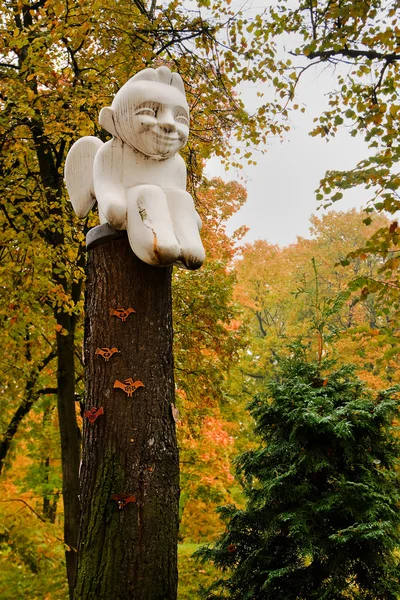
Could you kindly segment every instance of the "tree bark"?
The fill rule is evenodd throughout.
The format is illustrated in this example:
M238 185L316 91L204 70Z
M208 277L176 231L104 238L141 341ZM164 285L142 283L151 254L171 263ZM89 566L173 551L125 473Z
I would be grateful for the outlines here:
M75 600L175 600L177 592L177 544L179 488L179 466L175 427L171 405L174 401L172 341L171 268L154 268L140 261L133 253L126 238L103 243L88 252L85 333L86 401L85 410L102 407L104 412L92 424L85 416L81 476L81 515ZM122 388L114 388L115 380L124 383L128 378L144 383L129 397ZM125 322L109 311L118 308L132 308L137 312L129 314ZM118 348L107 361L95 351L99 348Z

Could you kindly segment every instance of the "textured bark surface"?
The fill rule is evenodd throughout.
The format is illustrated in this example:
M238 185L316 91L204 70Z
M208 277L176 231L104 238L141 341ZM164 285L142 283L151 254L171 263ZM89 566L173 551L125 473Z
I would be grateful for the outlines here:
M87 396L85 410L103 407L104 413L92 424L84 417L84 435L81 474L81 515L75 600L175 600L177 592L177 549L179 482L179 467L175 428L171 407L174 397L172 342L171 268L152 268L137 259L130 248L126 238L95 247L88 252L85 336L85 357ZM139 387L130 398L122 389L112 387L117 379L122 382L129 378L142 381L145 387ZM125 323L109 313L111 309L132 307L136 312L128 316ZM121 494L133 495L136 499L120 509L112 496ZM116 348L120 350L107 361L95 353L97 348Z

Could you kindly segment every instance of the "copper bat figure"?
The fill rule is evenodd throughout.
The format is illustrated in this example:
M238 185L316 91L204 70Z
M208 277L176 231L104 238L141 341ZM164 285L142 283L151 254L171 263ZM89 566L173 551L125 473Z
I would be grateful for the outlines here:
M113 316L117 316L123 322L125 322L127 318L131 313L135 313L136 311L132 308L123 309L125 308L119 308L115 309L111 308L109 313Z
M123 383L118 380L117 379L114 383L114 388L122 389L128 396L128 397L132 397L132 394L140 387L144 387L144 384L139 380L135 381L134 382L132 378L128 378Z
M95 352L95 355L99 355L101 356L107 361L116 353L120 352L117 348L113 347L114 348L97 348Z
M99 416L104 414L104 412L103 407L93 407L89 410L85 411L84 416L88 419L91 424L93 424Z
M113 494L111 497L112 501L113 500L117 503L119 510L123 509L127 504L132 502L136 502L136 497L125 493L120 493L122 494Z

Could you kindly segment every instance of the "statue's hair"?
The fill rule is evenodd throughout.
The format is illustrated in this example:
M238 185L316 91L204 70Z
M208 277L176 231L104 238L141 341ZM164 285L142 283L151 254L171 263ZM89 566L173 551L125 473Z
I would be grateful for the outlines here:
M155 81L166 84L166 85L170 85L176 88L185 96L185 91L183 82L181 76L177 73L171 72L169 68L165 66L161 66L156 69L150 68L144 69L133 76L127 83L129 84L134 83L138 81Z

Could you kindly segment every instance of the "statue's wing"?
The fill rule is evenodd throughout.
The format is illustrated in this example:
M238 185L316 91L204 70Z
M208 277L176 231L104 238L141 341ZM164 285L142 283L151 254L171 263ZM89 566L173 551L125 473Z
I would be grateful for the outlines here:
M93 175L93 168L94 158L98 150L104 144L101 140L93 136L86 136L74 143L67 155L64 172L65 181L71 202L78 217L82 218L86 216L96 201L94 190Z

